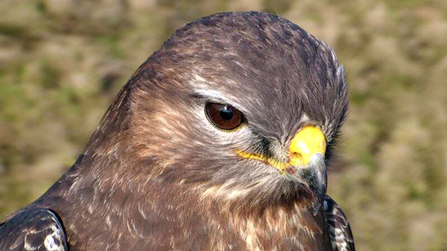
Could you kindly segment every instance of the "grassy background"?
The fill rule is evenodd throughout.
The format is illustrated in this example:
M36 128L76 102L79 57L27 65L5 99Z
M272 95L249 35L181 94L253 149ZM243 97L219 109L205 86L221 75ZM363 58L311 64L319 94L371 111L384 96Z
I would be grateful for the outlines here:
M349 217L359 250L447 250L447 0L402 0L398 1L368 0L351 1L347 0L219 0L215 1L133 0L32 0L28 1L0 0L0 218L37 198L73 163L117 92L140 64L177 28L187 22L208 14L224 11L259 10L274 12L298 24L333 47L347 70L351 104L349 117L345 125L338 159L331 168L329 193L341 204Z

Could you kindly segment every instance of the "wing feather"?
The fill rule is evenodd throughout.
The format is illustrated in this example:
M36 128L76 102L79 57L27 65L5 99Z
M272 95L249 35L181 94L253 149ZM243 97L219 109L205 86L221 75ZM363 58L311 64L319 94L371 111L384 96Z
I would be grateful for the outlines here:
M6 221L0 224L0 250L9 250L13 251L26 250L49 251L66 251L68 250L65 232L61 223L55 213L48 209L42 208L34 208L32 209L25 209L12 216Z
M326 222L328 226L329 235L331 239L333 250L338 251L355 251L354 241L351 229L347 218L337 203L330 197L326 196L324 203L324 211Z

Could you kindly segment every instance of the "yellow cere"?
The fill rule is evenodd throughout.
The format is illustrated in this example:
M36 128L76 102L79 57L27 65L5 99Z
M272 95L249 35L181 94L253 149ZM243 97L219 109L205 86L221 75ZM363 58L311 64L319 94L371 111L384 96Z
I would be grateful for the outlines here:
M289 162L295 166L307 166L309 163L312 156L317 153L321 153L324 157L326 148L326 140L324 135L320 128L313 126L307 126L300 130L293 138L289 148L289 153L291 158Z
M267 156L239 151L235 151L238 155L246 159L250 159L262 161L268 163L274 167L284 172L286 167L293 166L297 166L304 167L308 165L311 159L314 154L319 153L324 156L326 148L326 140L324 134L321 129L315 126L306 126L297 132L297 133L292 140L289 149L289 155L290 157L288 162L280 162L275 159L269 158Z

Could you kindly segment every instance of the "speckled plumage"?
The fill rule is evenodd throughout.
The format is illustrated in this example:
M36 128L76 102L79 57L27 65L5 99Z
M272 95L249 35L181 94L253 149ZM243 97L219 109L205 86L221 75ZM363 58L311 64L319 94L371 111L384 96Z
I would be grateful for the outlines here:
M70 250L326 250L354 250L352 236L346 219L332 199L326 197L326 210L314 215L310 207L315 201L314 195L302 184L290 181L266 163L243 159L234 152L238 149L260 153L282 160L289 158L284 153L292 137L303 125L316 124L324 131L328 145L325 162L329 163L339 130L347 111L347 89L342 68L330 48L293 23L270 14L254 12L240 13L219 13L190 23L175 32L136 72L120 92L76 163L39 199L24 209L13 214L0 227L0 246L2 250L13 242L20 242L26 233L42 221L37 217L29 222L24 220L32 211L49 209L58 218ZM247 125L233 132L222 131L211 125L203 111L206 101L231 104L242 112L248 121ZM334 240L334 228L343 227L348 249L340 249L340 239ZM10 223L15 220L23 225L22 234L10 237ZM27 250L16 246L15 250Z

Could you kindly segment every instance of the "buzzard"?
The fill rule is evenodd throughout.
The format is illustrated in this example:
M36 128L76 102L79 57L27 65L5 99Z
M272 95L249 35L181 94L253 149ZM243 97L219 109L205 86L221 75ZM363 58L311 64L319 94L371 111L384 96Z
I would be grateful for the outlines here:
M348 105L345 74L334 53L329 47L290 21L271 14L255 12L214 14L187 24L178 30L150 57L142 64L117 96L74 165L43 195L33 203L7 217L0 225L0 250L223 250L354 250L353 238L347 219L337 204L327 194L327 169Z

